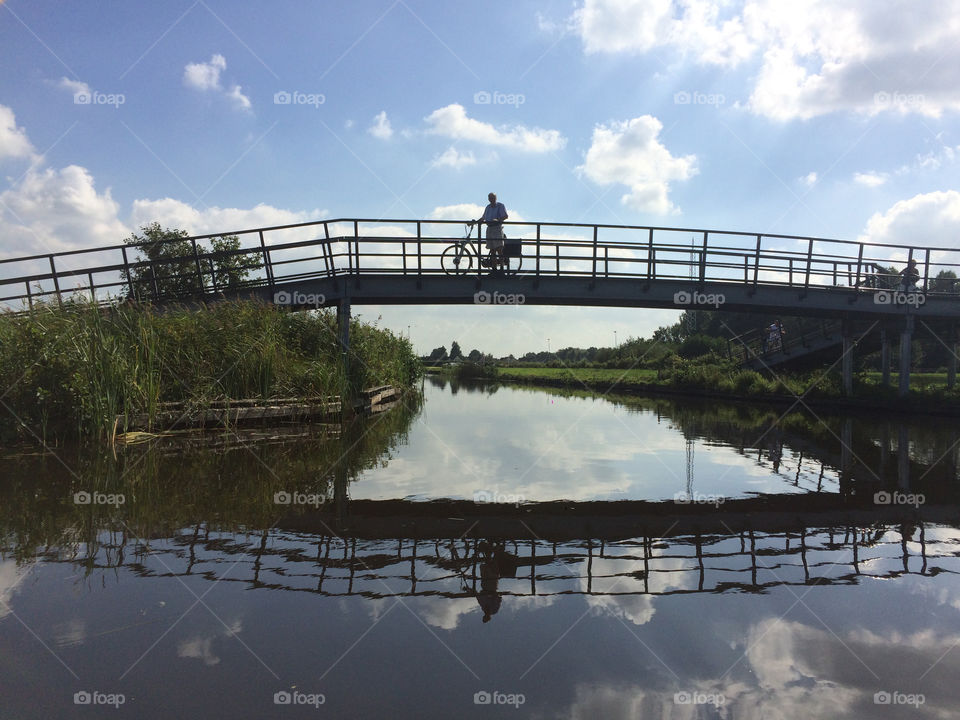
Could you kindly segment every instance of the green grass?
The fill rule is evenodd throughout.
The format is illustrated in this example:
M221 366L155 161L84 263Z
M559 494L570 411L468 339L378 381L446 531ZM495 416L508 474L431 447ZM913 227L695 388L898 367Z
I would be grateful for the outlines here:
M585 386L603 388L612 385L625 390L652 389L658 388L689 392L697 390L743 398L780 397L798 395L808 399L836 400L842 398L839 373L818 371L798 373L784 373L771 377L752 370L743 370L720 359L704 357L689 361L676 358L659 372L653 369L635 369L528 367L499 368L498 378L534 384L538 381L563 384L570 387ZM945 389L946 373L916 373L911 375L911 392L905 402L896 397L897 374L891 374L891 387L880 387L880 373L867 373L855 376L853 400L893 405L906 404L920 410L940 410L956 408L960 399L960 389Z
M597 368L511 367L500 367L497 375L502 378L535 379L539 378L552 379L569 379L586 382L656 383L658 378L656 369L637 368L629 369Z

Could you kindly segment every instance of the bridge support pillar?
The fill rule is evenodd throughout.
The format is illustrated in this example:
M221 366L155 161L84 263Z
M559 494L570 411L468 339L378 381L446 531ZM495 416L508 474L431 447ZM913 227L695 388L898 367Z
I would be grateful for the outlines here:
M842 324L842 356L841 360L842 374L842 392L845 397L850 397L853 392L853 352L854 344L849 321L844 320Z
M351 312L349 298L338 301L337 310L338 338L339 340L344 372L345 376L349 376L349 331Z
M910 382L912 347L912 334L914 327L914 318L911 314L904 318L904 327L900 336L899 359L899 371L898 394L901 398L907 396L909 392Z
M882 328L880 332L881 336L881 353L880 357L881 367L881 385L888 388L890 384L890 371L891 351L889 335L886 328Z
M947 379L947 388L954 388L956 384L956 375L958 360L958 351L957 332L956 328L951 327L948 347L949 351L948 356Z

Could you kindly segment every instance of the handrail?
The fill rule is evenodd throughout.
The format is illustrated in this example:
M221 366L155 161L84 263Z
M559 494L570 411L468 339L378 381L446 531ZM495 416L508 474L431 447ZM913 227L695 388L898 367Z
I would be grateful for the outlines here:
M890 249L902 257L923 256L919 286L927 293L960 298L957 282L937 283L936 273L947 269L960 275L960 250L821 238L685 228L554 222L507 221L527 244L525 274L541 277L627 278L691 282L701 289L707 282L738 283L755 290L760 286L794 287L805 293L817 288L837 287L849 292L896 287L900 274L880 271L903 261L876 255ZM337 218L159 240L159 244L186 242L186 255L159 259L131 258L128 252L138 246L122 244L0 259L0 272L22 265L27 272L0 278L0 303L25 302L82 291L103 302L96 292L129 294L135 290L129 274L144 273L159 291L165 272L175 274L181 283L200 296L222 292L220 263L231 258L247 257L260 268L242 286L261 287L318 277L400 273L418 276L443 273L439 259L445 246L461 238L458 234L433 231L463 224L464 220L429 220ZM248 242L235 250L215 252L199 243L204 240L234 235ZM278 238L274 233L317 229L309 239ZM76 265L77 258L93 261L98 255L112 261L94 265ZM785 242L802 242L802 247L771 247ZM570 228L580 229L579 237L570 237Z

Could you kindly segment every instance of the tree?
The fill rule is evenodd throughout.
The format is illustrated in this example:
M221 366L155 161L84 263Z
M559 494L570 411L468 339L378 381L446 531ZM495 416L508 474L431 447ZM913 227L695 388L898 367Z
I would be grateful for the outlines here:
M445 346L441 346L434 349L430 354L427 359L430 362L435 362L444 360L447 356L447 352Z
M241 247L237 236L222 236L211 239L212 253L232 253L225 256L207 256L209 252L200 242L189 240L187 231L162 227L156 222L141 227L141 234L134 233L124 243L137 249L139 256L131 260L131 264L120 272L127 285L127 295L137 299L189 297L213 290L221 291L238 287L248 279L250 272L263 266L259 254L235 253Z
M451 347L449 355L449 359L452 361L463 357L462 351L457 341L453 341Z
M483 355L479 350L475 349L470 351L467 357L468 360L472 362L477 363L481 362Z
M957 291L957 276L955 272L948 270L941 270L932 281L930 285L930 291L935 292L953 293Z

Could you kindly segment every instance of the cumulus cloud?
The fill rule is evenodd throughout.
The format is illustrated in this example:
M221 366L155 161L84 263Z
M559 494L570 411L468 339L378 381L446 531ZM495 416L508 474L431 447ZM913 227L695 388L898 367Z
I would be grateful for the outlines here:
M393 135L393 130L389 120L385 111L382 111L374 117L374 123L367 131L376 138L383 140L389 140Z
M689 179L698 173L695 155L676 157L658 140L663 124L655 117L645 115L632 119L595 127L591 144L583 164L577 168L592 181L601 185L617 183L628 186L631 190L620 198L622 203L638 210L662 214L678 211L669 199L670 182Z
M457 140L467 140L489 145L525 152L541 153L559 150L565 146L566 140L558 131L538 128L528 128L522 125L496 127L491 124L468 117L464 106L457 104L452 104L436 110L425 118L428 125L428 133L435 134Z
M801 182L809 187L815 185L818 179L818 175L815 171L811 171L811 172L801 178Z
M907 245L922 245L954 249L960 236L960 191L948 190L915 195L911 198L897 202L885 212L875 214L869 219L863 232L858 239L865 242Z
M0 194L0 233L4 238L4 255L13 256L54 252L121 242L130 231L118 218L118 205L112 198L110 190L99 192L90 173L83 167L71 165L61 169L39 168L30 170L19 185Z
M131 224L137 227L156 221L162 225L186 230L190 234L199 235L261 227L285 225L323 219L329 214L326 210L298 211L285 210L261 203L252 208L229 208L211 207L199 209L179 200L168 198L158 199L139 199L134 201L131 216Z
M183 82L188 87L203 92L215 92L224 96L238 109L248 110L252 107L249 98L242 93L241 85L234 85L228 90L222 86L220 76L227 66L224 56L215 53L207 63L189 63L184 67Z
M702 60L719 64L734 64L753 53L753 45L745 30L742 19L738 17L719 21L720 3L697 0L675 3L670 0L588 0L573 14L572 23L579 33L586 53L644 52L664 46L690 49L699 53Z
M436 167L449 167L458 169L476 164L476 159L472 151L466 152L461 152L452 146L432 160L432 165Z
M803 119L843 110L872 114L891 112L938 116L945 110L960 110L960 45L954 41L960 31L960 18L950 3L927 3L920 7L902 0L892 4L853 0L810 0L785 5L781 0L746 0L741 7L732 9L725 0L588 0L571 16L586 53L641 53L664 47L683 54L692 54L697 62L732 67L751 59L760 64L747 107L755 113L779 120Z
M0 104L0 161L9 158L35 158L36 154L34 148L27 135L25 130L16 125L15 115L12 109Z

